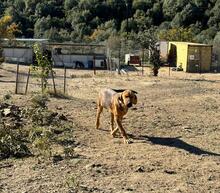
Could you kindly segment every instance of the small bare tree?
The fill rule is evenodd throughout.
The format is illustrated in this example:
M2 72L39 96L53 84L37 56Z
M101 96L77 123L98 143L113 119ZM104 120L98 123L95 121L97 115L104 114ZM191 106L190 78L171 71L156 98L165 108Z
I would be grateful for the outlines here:
M120 70L121 66L120 64L121 52L121 37L117 35L113 35L115 36L110 36L108 40L108 43L107 44L110 51L111 58L112 56L119 59L118 70L118 74L120 74Z
M40 46L39 44L34 44L34 46L33 47L36 61L34 63L32 67L33 70L37 76L38 77L41 79L41 84L42 92L43 94L46 90L48 86L48 82L49 74L52 73L52 62L49 60L47 55L43 53L43 51Z

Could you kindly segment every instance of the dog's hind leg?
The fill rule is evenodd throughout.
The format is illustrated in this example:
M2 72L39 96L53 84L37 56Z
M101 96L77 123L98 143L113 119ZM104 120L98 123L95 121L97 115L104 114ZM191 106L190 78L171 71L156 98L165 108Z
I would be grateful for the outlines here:
M101 114L103 110L103 106L98 105L97 113L96 120L96 129L99 129L100 123L100 114Z

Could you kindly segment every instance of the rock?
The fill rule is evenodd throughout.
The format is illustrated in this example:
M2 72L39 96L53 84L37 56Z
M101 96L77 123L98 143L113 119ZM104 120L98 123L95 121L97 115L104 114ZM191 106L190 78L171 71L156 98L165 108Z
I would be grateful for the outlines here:
M165 169L164 172L168 174L175 174L177 173L173 170Z
M60 107L57 106L56 109L58 110L62 110L64 108Z
M136 172L140 172L141 173L145 172L145 171L143 166L139 166L135 171Z
M130 188L126 188L126 191L134 191L134 189Z
M60 155L54 155L52 159L53 163L55 164L63 160L63 157Z
M0 164L0 169L3 168L8 168L13 167L13 164L11 163L4 163Z
M4 108L2 112L4 116L7 116L11 114L11 112L10 108L6 108L5 110Z
M103 166L100 164L89 164L84 167L88 170L95 168L101 168Z
M61 120L67 121L68 120L66 116L62 114L59 116L60 121Z

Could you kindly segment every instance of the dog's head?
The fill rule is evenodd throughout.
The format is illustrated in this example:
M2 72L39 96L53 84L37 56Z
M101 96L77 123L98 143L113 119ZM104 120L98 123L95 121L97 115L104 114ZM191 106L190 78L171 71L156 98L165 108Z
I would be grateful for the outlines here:
M124 90L121 95L122 100L125 106L129 108L132 107L133 104L137 104L137 95L136 97L137 92L132 90Z

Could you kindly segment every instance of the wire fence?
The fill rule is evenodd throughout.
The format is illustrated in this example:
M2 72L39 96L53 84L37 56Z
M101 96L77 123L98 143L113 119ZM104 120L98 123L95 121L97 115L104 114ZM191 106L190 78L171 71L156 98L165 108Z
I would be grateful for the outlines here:
M36 74L32 69L31 71L31 67L27 68L21 68L21 64L17 63L16 72L15 90L15 94L26 94L32 92L42 92L42 89L43 85L42 80L40 77L36 76ZM49 74L47 81L47 90L49 93L58 94L56 93L63 94L68 94L68 89L67 82L68 76L67 78L68 73L66 68L62 68L64 69L52 69Z

